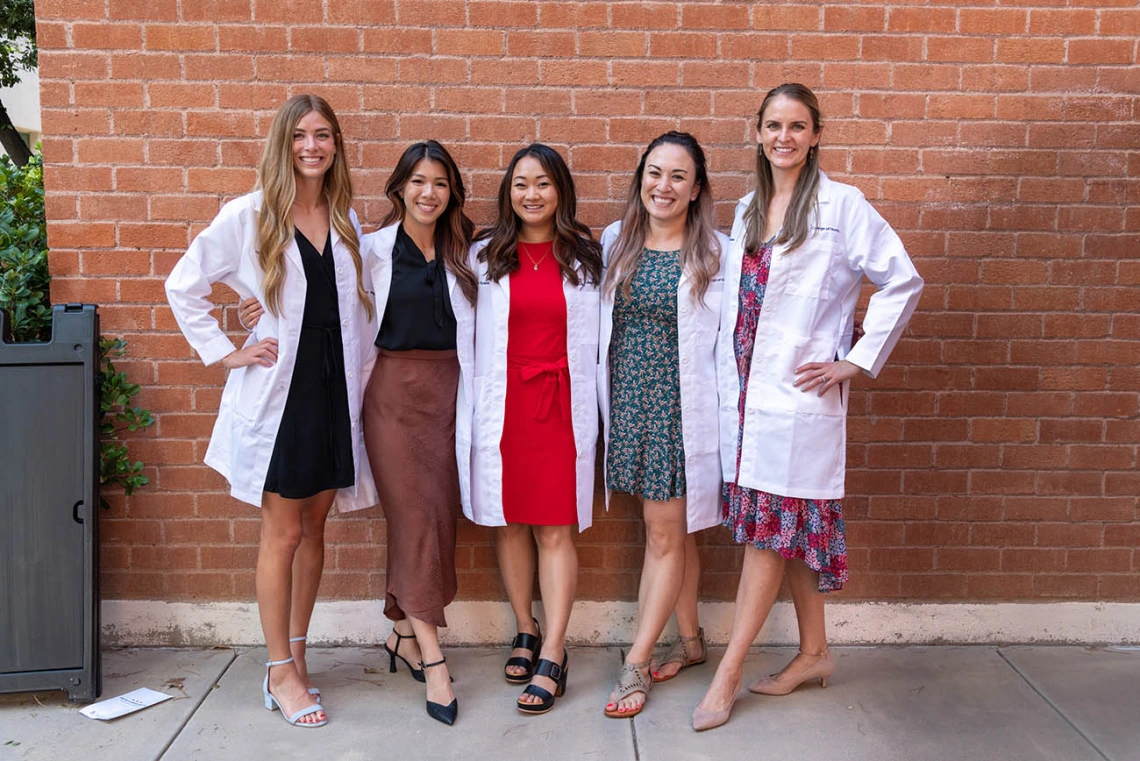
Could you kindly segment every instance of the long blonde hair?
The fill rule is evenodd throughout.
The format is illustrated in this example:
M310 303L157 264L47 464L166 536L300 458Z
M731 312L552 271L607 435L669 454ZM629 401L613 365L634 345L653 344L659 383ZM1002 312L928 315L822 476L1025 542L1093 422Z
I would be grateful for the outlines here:
M697 140L690 133L670 131L654 139L645 150L629 187L619 235L613 245L603 286L603 292L612 297L619 287L625 297L629 299L631 285L640 261L649 224L649 216L641 197L641 188L648 156L654 149L665 144L677 145L684 148L694 162L698 196L688 205L683 243L679 255L681 269L690 277L692 284L691 294L694 302L703 304L703 298L709 284L720 268L720 245L716 235L711 188L709 182L705 155Z
M794 250L806 240L809 232L810 217L814 207L820 181L819 148L818 143L809 149L807 160L798 177L784 219L783 225L774 242L778 244L787 244L787 251ZM746 222L745 251L756 252L762 246L768 206L775 189L771 165L764 153L763 146L758 144L756 167L757 188L751 201L743 216ZM819 101L813 92L805 85L794 83L785 83L769 91L765 97L758 112L758 130L762 130L764 112L774 99L781 96L800 102L807 108L812 118L813 134L819 134L822 125Z
M257 186L262 190L263 195L258 222L258 261L264 274L263 285L266 310L275 315L279 314L281 291L286 274L285 253L295 234L291 211L296 195L293 150L293 133L301 119L310 112L316 112L332 126L336 149L332 164L324 177L324 192L329 205L332 225L349 251L356 270L358 296L371 321L374 315L374 307L363 287L360 242L350 216L353 191L339 123L331 106L320 96L304 94L292 97L279 108L270 127L259 166Z

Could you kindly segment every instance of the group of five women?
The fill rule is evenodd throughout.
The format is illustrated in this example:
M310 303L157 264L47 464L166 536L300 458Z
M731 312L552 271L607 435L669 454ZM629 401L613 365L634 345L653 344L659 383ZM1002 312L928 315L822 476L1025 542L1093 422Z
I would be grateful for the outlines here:
M230 370L205 462L228 478L233 496L262 508L256 592L269 658L263 689L265 705L299 727L322 727L328 720L305 662L305 639L323 567L323 527L332 504L349 511L381 503L387 521L385 614L395 622L385 646L393 673L399 661L425 687L428 714L450 725L459 706L437 634L456 591L455 533L458 514L495 529L498 562L518 632L503 670L506 681L526 686L516 703L522 713L549 712L565 689L570 665L565 643L579 569L573 534L591 526L599 410L603 426L605 491L634 494L642 503L646 542L636 632L603 713L620 719L640 713L653 686L706 659L708 650L698 618L699 560L695 532L722 523L746 547L730 640L708 691L692 714L699 731L725 723L742 684L743 662L786 575L800 626L800 652L782 671L748 686L755 693L786 694L803 682L831 676L821 593L840 588L848 576L842 512L848 386L855 374L877 375L915 307L922 284L898 237L855 188L831 181L819 168L820 111L813 92L790 83L770 90L758 113L756 189L738 203L731 236L716 232L706 158L695 137L671 131L650 142L635 171L622 216L597 240L577 218L574 181L559 153L538 143L517 151L502 176L495 223L477 234L465 212L463 176L445 148L432 140L413 144L401 156L385 187L392 208L378 232L362 234L354 212L342 135L333 110L318 96L295 96L277 111L260 164L257 191L230 202L192 244L167 280L167 295L179 325L204 362ZM214 282L225 283L243 298L238 317L252 334L239 350L221 330L208 299ZM864 275L876 286L857 341L853 317ZM680 636L656 662L653 648L673 615ZM543 603L544 628L531 613L535 570Z

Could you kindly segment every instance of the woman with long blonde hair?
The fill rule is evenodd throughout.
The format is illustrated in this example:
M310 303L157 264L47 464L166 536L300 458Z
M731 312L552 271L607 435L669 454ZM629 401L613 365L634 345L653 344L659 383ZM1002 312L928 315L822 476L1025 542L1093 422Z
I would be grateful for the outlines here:
M374 310L367 293L370 278L361 261L359 229L351 206L352 188L341 131L335 113L321 97L300 94L283 103L271 124L258 174L258 190L227 203L209 227L197 236L166 282L167 297L183 334L208 366L220 362L229 372L205 462L228 479L233 497L261 508L261 532L256 575L258 606L269 657L262 693L266 709L279 709L290 724L310 728L326 725L327 717L306 668L305 639L323 569L325 520L334 502L342 511L372 506L377 500L364 450L359 413L376 328ZM212 314L208 296L217 281L267 306L243 347L237 351Z

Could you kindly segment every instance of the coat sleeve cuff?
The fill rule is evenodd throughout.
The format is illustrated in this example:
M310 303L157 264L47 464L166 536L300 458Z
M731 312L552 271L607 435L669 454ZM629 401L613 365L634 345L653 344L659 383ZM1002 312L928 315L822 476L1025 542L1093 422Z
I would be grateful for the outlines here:
M209 366L218 362L236 350L236 348L230 339L224 335L220 335L201 347L198 352L200 357L205 365Z
M876 378L881 367L876 367L877 359L875 352L867 347L860 347L861 342L860 340L843 359L861 369L864 374L872 378Z

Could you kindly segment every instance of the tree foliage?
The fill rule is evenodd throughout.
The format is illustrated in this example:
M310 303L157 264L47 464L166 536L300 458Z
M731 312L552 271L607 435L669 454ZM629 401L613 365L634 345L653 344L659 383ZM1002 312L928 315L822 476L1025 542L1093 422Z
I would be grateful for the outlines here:
M37 53L34 4L34 0L0 0L0 87L11 87L18 82L22 71L33 69L37 66Z
M37 52L34 5L34 0L0 0L0 87L12 87L20 81L20 73L37 67ZM17 166L23 166L31 159L32 153L16 130L4 105L0 102L0 143Z

